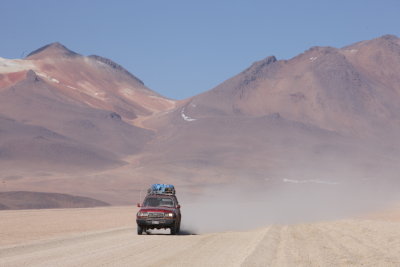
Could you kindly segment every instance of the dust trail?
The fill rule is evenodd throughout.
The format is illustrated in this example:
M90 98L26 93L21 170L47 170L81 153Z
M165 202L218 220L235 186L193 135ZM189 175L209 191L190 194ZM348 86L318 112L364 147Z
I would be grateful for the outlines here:
M393 202L398 201L395 188L381 183L379 185L363 182L358 179L352 180L358 182L338 182L323 180L325 182L309 182L314 179L299 179L291 183L281 179L277 179L272 185L269 180L257 185L244 183L218 187L204 187L202 195L195 197L189 194L183 194L180 198L182 205L182 229L187 232L194 233L200 233L239 230L246 230L271 224L286 224L339 219L358 215L380 209Z

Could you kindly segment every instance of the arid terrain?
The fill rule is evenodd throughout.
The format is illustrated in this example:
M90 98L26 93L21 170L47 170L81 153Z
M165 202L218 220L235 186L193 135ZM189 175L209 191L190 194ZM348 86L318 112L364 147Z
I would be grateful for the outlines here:
M72 51L59 43L52 43L32 52L22 59L0 59L0 210L0 240L0 266L297 266L400 266L400 207L388 207L399 202L400 144L400 39L392 35L385 35L374 39L358 42L341 48L327 47L313 47L290 59L281 59L271 56L256 62L236 75L204 93L182 100L169 99L148 88L145 83L112 60L95 55L85 56ZM142 236L136 236L134 204L143 200L144 192L153 183L175 184L183 212L182 234L173 237L162 231ZM102 206L109 204L115 206L79 209L61 208Z
M177 236L170 236L168 231L159 231L150 235L136 236L135 215L137 209L133 207L108 207L81 209L72 209L1 211L0 230L0 266L182 266L400 266L400 207L398 206L383 212L339 220L307 223L266 225L259 228L240 231L193 233L184 230L182 234Z

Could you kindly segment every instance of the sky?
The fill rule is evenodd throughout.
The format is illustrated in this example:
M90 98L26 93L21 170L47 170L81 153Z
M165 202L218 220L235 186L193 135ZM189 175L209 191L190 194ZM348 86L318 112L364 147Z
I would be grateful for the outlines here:
M0 24L1 28L0 57L7 58L22 58L30 52L52 42L60 42L69 49L83 55L99 55L110 59L121 65L144 82L148 87L164 96L174 99L184 99L209 90L225 80L241 72L254 62L273 55L280 59L289 59L303 52L313 46L330 46L339 48L360 41L374 38L387 34L393 34L400 37L400 0L340 0L330 1L324 0L280 1L242 0L203 0L199 1L185 0L115 0L111 1L93 0L34 0L0 0Z

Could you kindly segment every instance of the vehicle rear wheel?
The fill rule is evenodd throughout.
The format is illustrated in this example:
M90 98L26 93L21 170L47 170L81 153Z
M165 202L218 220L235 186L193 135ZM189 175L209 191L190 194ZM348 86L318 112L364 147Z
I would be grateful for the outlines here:
M142 235L143 231L143 227L139 225L137 225L137 233L138 235Z

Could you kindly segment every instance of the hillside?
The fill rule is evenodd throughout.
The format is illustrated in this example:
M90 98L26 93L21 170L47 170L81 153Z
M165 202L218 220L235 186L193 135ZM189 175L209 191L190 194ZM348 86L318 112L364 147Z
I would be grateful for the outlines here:
M109 206L109 204L95 199L85 197L75 196L64 194L52 193L36 192L17 191L13 192L0 192L0 210L11 209L38 209L61 208L83 208L103 206Z
M99 170L124 165L123 157L138 153L153 136L152 131L135 126L132 120L148 116L172 107L174 102L162 97L149 89L137 78L117 64L108 59L97 56L85 57L69 50L59 43L53 43L30 53L27 58L14 60L0 59L0 114L2 118L0 127L5 130L0 133L1 166L13 166L18 169L33 169L57 171L65 173L76 171Z

